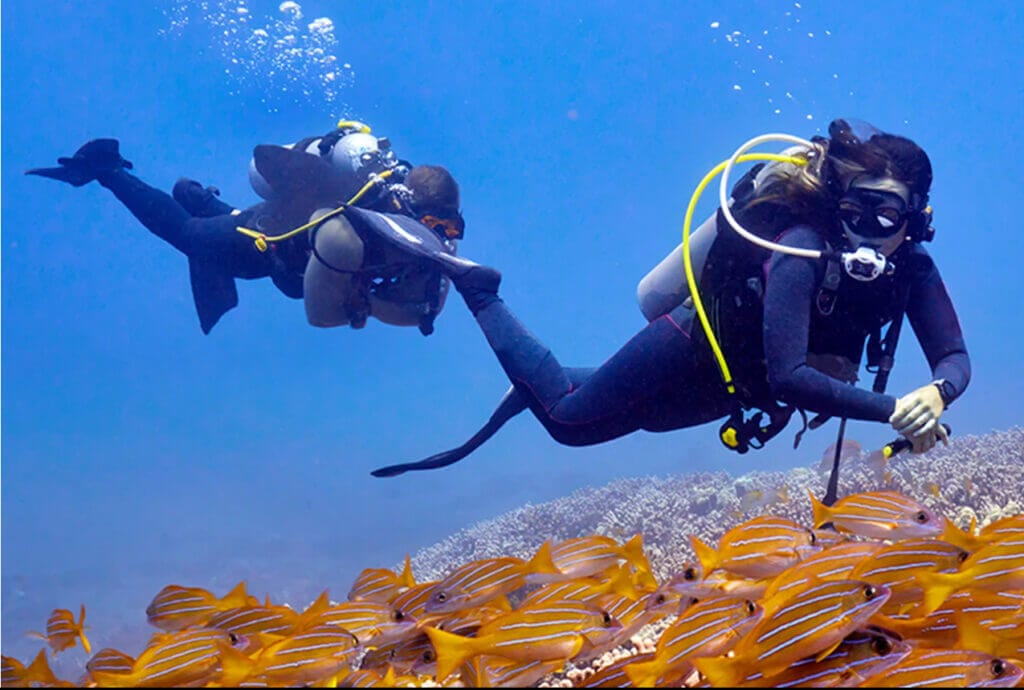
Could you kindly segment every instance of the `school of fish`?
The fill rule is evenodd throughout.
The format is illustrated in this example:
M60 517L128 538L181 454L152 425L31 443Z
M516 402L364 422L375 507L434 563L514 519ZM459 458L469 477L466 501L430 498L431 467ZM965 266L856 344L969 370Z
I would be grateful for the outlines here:
M542 543L530 559L506 557L467 562L437 581L416 582L408 556L402 570L365 569L340 603L332 602L326 591L302 611L248 594L244 581L220 598L203 588L169 585L156 594L145 613L156 631L137 658L107 647L93 654L86 633L84 605L76 619L69 609L54 610L41 637L54 655L81 644L89 658L82 678L58 679L50 668L45 646L29 663L2 656L3 687L210 687L214 686L413 687L523 687L543 682L592 687L1024 687L1024 514L1011 515L984 526L963 529L903 493L878 491L850 495L827 507L812 496L813 524L804 525L766 514L733 526L714 546L690 536L697 559L661 583L652 573L640 534L622 543L604 535Z

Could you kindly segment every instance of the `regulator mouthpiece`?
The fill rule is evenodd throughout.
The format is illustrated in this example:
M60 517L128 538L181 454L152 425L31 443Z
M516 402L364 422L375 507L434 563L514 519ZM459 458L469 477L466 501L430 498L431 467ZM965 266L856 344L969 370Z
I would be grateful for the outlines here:
M871 246L859 246L855 252L846 252L841 255L842 263L847 274L853 279L864 282L869 282L892 270L892 265L887 260L886 256Z

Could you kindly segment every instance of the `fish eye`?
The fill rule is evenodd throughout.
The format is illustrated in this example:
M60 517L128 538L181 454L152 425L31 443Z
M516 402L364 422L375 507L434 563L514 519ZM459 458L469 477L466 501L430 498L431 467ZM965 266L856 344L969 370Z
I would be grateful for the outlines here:
M884 655L889 654L892 650L892 643L886 638L881 636L877 636L872 639L871 647L874 652L880 655Z
M750 600L746 600L746 609L749 614L755 613L756 609L756 605Z
M402 621L405 617L404 613L400 610L396 609L393 613L393 619L396 621Z
M695 604L699 603L700 599L696 597L690 597L686 607L689 607L695 605Z
M966 551L962 551L958 554L958 558L959 562L963 562L964 561L968 558L970 554Z
M817 538L813 530L808 530L808 531L810 535L810 545L815 545L817 541Z
M875 587L871 585L866 585L863 590L866 599L870 600L876 597L877 591Z
M604 625L610 625L613 621L612 617L610 613L604 610L602 618Z
M424 651L421 657L422 660L427 663L433 663L435 660L435 655L434 650L430 649Z
M654 599L655 604L658 605L664 604L666 601L666 597L664 593L655 594Z
M929 521L929 517L927 513L922 510L915 514L914 519L917 522L923 524Z
M697 573L695 567L688 567L683 574L683 579L690 581L697 579Z
M443 591L440 591L435 594L436 601L443 603L448 599L447 594Z
M233 647L239 643L240 639L238 635L232 632L228 633L230 643Z
M1006 669L1006 665L1002 659L995 659L991 662L991 666L990 666L993 676L998 677L1002 676Z

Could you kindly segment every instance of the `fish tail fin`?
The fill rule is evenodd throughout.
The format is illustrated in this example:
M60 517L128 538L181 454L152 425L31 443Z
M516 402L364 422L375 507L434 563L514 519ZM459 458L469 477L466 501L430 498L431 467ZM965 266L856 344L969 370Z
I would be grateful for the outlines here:
M86 654L91 654L91 645L85 633L86 626L83 624L85 623L86 609L83 603L80 610L80 617L76 627L76 633L80 639L84 650L85 650Z
M621 553L638 571L650 573L651 569L649 561L643 551L643 541L641 533L638 533L621 546Z
M398 581L399 585L408 588L415 586L416 582L411 569L411 559L409 554L407 553L403 569L399 575Z
M301 629L308 625L311 621L315 620L320 613L327 610L330 606L330 600L328 594L328 590L325 589L299 616L295 626L295 630Z
M546 540L531 559L526 563L526 573L531 573L547 575L563 575L562 571L555 565L552 556L552 545L550 540Z
M241 682L250 676L256 665L254 661L237 649L225 643L220 643L221 652L220 658L221 670L221 676L218 683L225 687L239 687Z
M429 626L424 629L436 651L437 670L436 675L438 681L443 683L448 677L466 661L478 653L478 638L470 638L450 633Z
M814 528L816 529L827 523L831 522L833 518L831 509L816 498L811 490L808 488L808 494L810 498L812 507Z
M736 687L739 681L743 679L744 675L732 658L718 657L716 658L700 658L693 661L694 665L713 687Z
M638 593L634 583L628 566L620 566L615 568L609 582L611 592L618 594L634 601L638 598Z
M690 534L690 540L697 558L700 563L705 576L718 567L719 561L719 557L717 551L703 542L698 536Z
M659 678L663 671L663 662L656 658L650 661L638 663L632 663L625 667L625 671L631 683L635 687L655 687Z
M916 616L926 616L934 611L954 592L960 587L960 573L938 573L926 572L918 574L916 578L924 590L924 597L921 605L916 612Z

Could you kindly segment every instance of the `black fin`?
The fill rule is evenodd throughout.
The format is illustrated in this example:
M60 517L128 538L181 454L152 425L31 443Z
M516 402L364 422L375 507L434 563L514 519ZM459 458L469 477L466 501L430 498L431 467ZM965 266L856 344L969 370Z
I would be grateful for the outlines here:
M512 386L505 394L487 422L465 443L458 447L429 457L417 462L398 464L380 468L371 472L374 477L394 477L409 471L433 469L444 467L455 463L466 457L491 437L510 419L527 409L526 397Z
M60 181L79 187L91 182L100 174L122 168L132 169L132 163L122 158L119 152L119 143L117 139L104 138L92 140L80 147L72 157L58 157L59 167L29 169L25 174L41 176Z
M238 305L238 294L234 277L215 260L189 257L190 279L193 298L203 333L208 335L222 315Z

